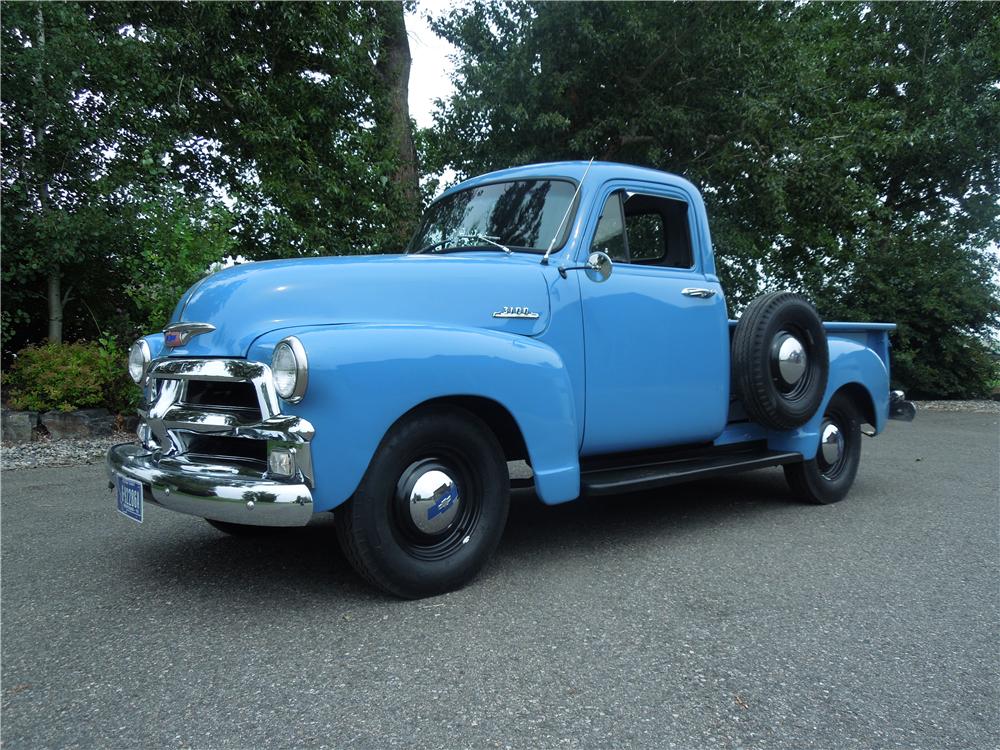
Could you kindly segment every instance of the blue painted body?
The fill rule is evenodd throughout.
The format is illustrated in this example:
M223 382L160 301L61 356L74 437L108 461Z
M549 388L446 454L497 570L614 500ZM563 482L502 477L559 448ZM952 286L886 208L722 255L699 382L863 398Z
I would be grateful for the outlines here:
M778 433L748 422L726 425L730 399L729 324L724 297L716 273L705 207L697 190L683 178L639 167L595 163L583 182L566 244L543 265L539 254L479 250L438 255L345 256L253 263L225 270L198 282L179 302L170 322L210 322L217 330L193 338L183 347L165 349L162 333L146 337L154 357L242 357L269 363L274 345L288 334L299 337L309 357L309 387L300 404L282 403L282 411L306 418L313 425L314 501L317 512L332 509L352 496L385 433L398 418L430 399L474 396L500 404L514 419L524 438L541 500L551 504L572 500L580 494L580 458L584 456L699 442L725 444L765 438L773 449L795 450L812 459L818 443L819 416L798 430ZM560 274L559 267L584 262L605 199L614 189L631 188L686 200L695 262L690 270L617 263L609 280L598 284L579 271ZM831 363L827 401L841 387L856 383L869 395L875 428L881 431L887 418L889 398L888 337L892 324L828 323ZM469 180L447 192L501 180L545 177L584 178L587 163L558 163L505 170ZM504 306L528 306L537 320L492 318ZM712 299L693 299L678 292L689 285L717 290Z

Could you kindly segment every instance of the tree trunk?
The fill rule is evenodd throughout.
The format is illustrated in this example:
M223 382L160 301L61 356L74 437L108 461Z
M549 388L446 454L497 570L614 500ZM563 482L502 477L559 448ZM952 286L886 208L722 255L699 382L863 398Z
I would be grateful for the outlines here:
M396 152L397 166L392 178L408 204L408 215L402 218L398 230L401 238L406 238L410 231L420 205L417 157L413 139L408 103L408 88L411 64L411 56L405 24L404 7L402 2L376 4L384 33L383 46L376 65L376 72L388 91L389 131Z
M45 101L45 83L43 74L45 47L45 24L42 4L38 3L36 13L37 35L36 41L39 51L39 64L34 81L38 104L35 111L35 129L34 136L38 167L38 209L43 218L50 208L49 184L44 151L45 130L44 125L45 109L42 105ZM61 293L61 271L55 263L50 269L47 281L47 293L49 318L48 339L50 343L62 344L62 337L64 300Z
M47 293L49 314L48 339L50 343L62 344L64 298L61 293L61 277L58 269L48 276L48 289Z

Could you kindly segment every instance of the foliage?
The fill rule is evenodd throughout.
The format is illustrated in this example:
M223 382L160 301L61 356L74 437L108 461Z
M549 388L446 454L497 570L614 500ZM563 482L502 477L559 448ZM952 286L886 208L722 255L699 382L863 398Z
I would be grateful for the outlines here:
M708 205L720 268L735 313L765 288L793 288L811 296L828 319L897 320L894 379L916 394L958 396L982 392L991 374L985 342L998 319L995 246L1000 238L1000 9L988 4L874 4L548 3L492 2L459 7L435 22L437 31L460 49L455 93L436 116L436 128L419 135L429 172L452 168L465 175L520 163L592 156L653 166L687 176L700 187Z
M135 306L142 331L156 331L165 327L178 300L193 283L207 274L211 265L223 262L226 257L235 254L235 240L230 231L232 216L223 206L211 206L195 200L187 200L181 191L162 190L139 209L147 231L139 238L136 252L128 254L125 260L129 281L125 287L125 293Z
M66 301L66 336L73 338L112 328L124 338L163 315L152 295L174 293L165 279L189 278L202 259L194 248L201 234L216 242L206 256L229 250L251 259L297 255L371 252L397 248L400 229L414 214L411 188L398 183L399 129L385 124L393 120L391 78L379 66L397 40L398 6L390 3L4 3L2 35L2 205L3 301L6 349L45 336L50 281L63 284L56 302ZM171 196L164 210L149 209L166 192ZM191 225L182 227L179 216L189 210ZM176 259L173 241L187 244Z
M395 4L333 3L214 3L176 4L154 3L128 7L130 21L155 36L164 128L188 135L189 141L170 151L170 169L181 173L187 187L204 192L215 181L238 202L240 254L254 258L307 254L351 254L381 249L393 241L395 217L405 209L391 180L396 168L394 145L382 126L388 118L385 85L377 70Z
M88 276L94 260L101 258L116 239L114 188L121 183L118 173L124 165L134 165L148 136L121 138L119 133L140 133L145 126L144 107L136 89L116 86L144 69L139 42L109 31L103 17L88 16L87 6L72 3L44 4L5 4L2 32L3 202L3 309L15 318L31 317L37 330L45 320L35 299L45 299L49 283L54 283L53 302L58 310L71 294L82 294L82 277L61 288L63 277Z
M134 408L138 397L138 389L128 376L124 365L128 354L110 338L103 338L95 343L48 344L40 346L30 346L19 352L14 364L4 375L5 394L15 408L36 411L60 410L67 411L91 407L106 407L116 412L124 412Z

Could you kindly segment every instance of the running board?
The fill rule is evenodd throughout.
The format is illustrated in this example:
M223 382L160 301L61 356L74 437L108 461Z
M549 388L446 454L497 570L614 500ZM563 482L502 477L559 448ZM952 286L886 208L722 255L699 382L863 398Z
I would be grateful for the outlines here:
M581 491L583 495L594 496L650 490L682 482L797 462L802 460L801 453L774 451L763 449L751 451L680 458L656 463L644 463L640 465L611 467L584 471L581 475Z

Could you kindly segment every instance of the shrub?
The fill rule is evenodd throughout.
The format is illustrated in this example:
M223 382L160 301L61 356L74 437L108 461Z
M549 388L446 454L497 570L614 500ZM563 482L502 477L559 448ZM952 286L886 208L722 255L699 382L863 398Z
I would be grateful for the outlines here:
M139 391L126 372L127 352L112 339L104 337L97 342L81 342L69 344L49 344L27 347L19 352L13 365L4 376L5 395L15 408L36 411L58 410L67 411L91 407L104 407L116 413L131 411L138 399Z

